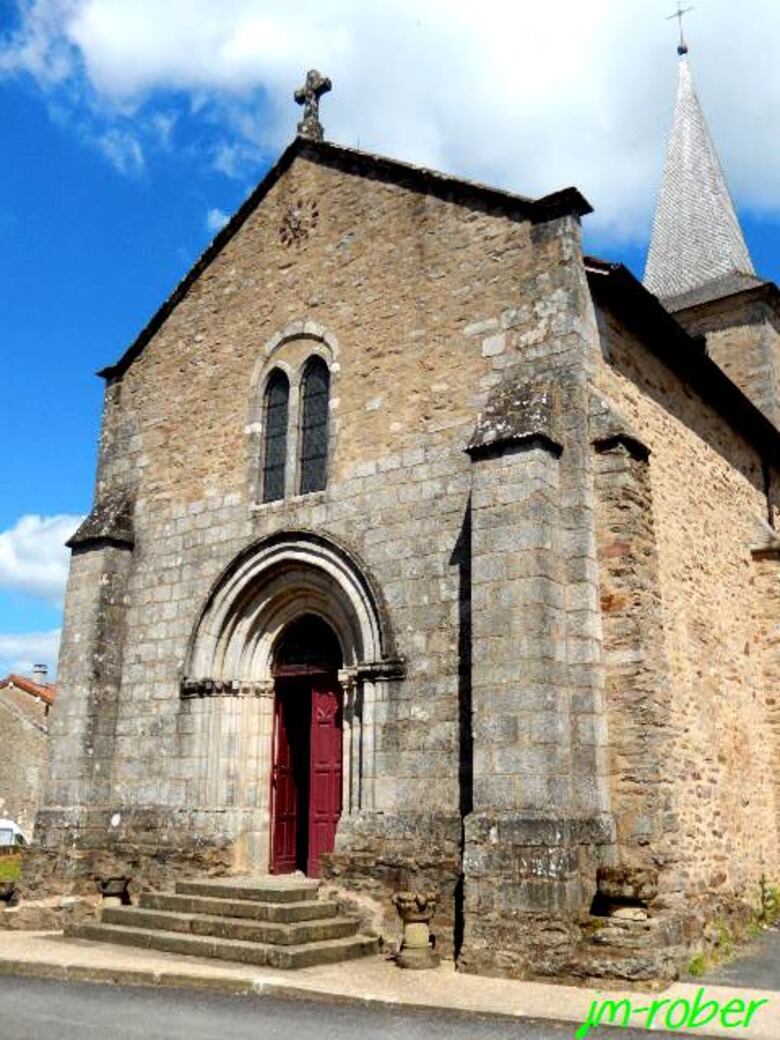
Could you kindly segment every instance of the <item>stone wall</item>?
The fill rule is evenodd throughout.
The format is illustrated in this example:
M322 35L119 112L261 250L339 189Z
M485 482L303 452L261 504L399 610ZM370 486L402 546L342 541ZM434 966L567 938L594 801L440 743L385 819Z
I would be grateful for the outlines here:
M20 826L28 838L32 836L36 813L42 796L47 753L46 706L32 696L11 686L0 687L0 817L10 818Z
M780 834L780 693L780 595L780 547L776 543L770 547L762 546L760 541L753 553L756 573L755 588L756 592L755 607L756 645L761 659L767 720L766 738L773 763L775 814L777 833ZM776 880L775 876L768 870L768 880Z
M633 820L649 828L647 839L673 827L658 860L668 868L670 851L680 860L661 874L662 902L678 905L682 897L690 909L743 901L756 905L761 874L777 874L778 846L774 782L776 754L767 717L763 633L755 618L763 595L751 550L768 514L762 458L728 423L678 379L608 312L599 313L604 363L595 382L604 399L640 437L649 454L645 477L624 461L620 482L610 491L604 473L601 536L603 599L608 650L613 786L619 818L629 798L654 800L662 815L641 814ZM637 769L635 724L641 720L650 757ZM621 606L632 588L640 612L626 616ZM620 563L634 571L623 588ZM641 631L642 600L649 629L646 636ZM645 501L632 522L639 495ZM632 841L642 839L634 826ZM662 639L656 629L659 611Z
M560 291L560 270L579 259L577 219L564 216L539 225L298 159L193 286L125 374L107 387L96 503L126 495L133 503L133 549L111 549L130 561L121 595L122 615L84 645L83 637L102 610L106 546L98 540L74 556L64 638L55 746L57 761L42 822L41 853L29 876L57 873L87 888L106 872L132 876L135 883L169 884L177 870L267 870L268 862L251 856L263 845L246 839L267 829L268 752L257 745L254 702L218 711L214 698L180 697L192 635L215 584L242 551L279 532L312 532L345 549L382 593L398 658L405 662L404 678L378 683L364 737L370 750L371 799L343 816L331 871L341 885L385 900L403 877L442 889L442 945L452 947L462 840L461 813L470 776L462 751L468 736L469 643L463 533L468 511L472 465L464 450L481 407L509 365L540 352L571 299ZM268 504L258 504L259 398L268 369L279 362L295 376L309 351L327 357L332 373L330 473L327 490ZM288 247L278 230L289 206L316 199L320 219L308 238ZM119 679L101 704L89 668L114 639L122 648L111 660Z

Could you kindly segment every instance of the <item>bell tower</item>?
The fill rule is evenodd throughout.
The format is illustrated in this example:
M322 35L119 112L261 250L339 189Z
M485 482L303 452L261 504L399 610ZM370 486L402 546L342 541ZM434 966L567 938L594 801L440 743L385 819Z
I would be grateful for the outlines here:
M705 336L708 353L740 388L775 424L780 424L780 293L774 283L765 281L756 274L728 187L692 78L686 41L680 32L677 97L643 283L691 334ZM680 8L674 16L681 20L685 11Z

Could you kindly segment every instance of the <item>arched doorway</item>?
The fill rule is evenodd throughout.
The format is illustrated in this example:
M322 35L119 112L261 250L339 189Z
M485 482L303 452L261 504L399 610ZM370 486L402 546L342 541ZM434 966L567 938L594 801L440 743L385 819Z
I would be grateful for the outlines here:
M312 877L320 876L320 855L333 851L342 804L343 744L343 700L337 674L343 662L338 639L328 624L316 615L306 614L286 626L274 648L272 672L274 679L274 721L271 790L271 873L282 874L300 870Z
M273 868L274 786L276 688L297 677L283 671L308 665L309 690L297 715L306 720L315 679L327 680L340 699L336 740L342 740L343 799L340 829L344 829L345 817L375 810L375 721L378 703L386 696L386 675L397 671L398 663L386 606L359 562L346 549L313 532L278 532L250 546L234 559L215 583L197 619L182 667L180 756L199 762L198 780L188 797L194 823L207 837L232 840L236 870L263 874ZM307 618L319 625L319 634L300 627L296 639L294 626ZM310 867L296 846L293 869ZM314 661L305 658L306 647L315 647ZM325 846L332 844L333 822ZM315 675L314 665L325 665ZM309 803L302 814L308 819Z

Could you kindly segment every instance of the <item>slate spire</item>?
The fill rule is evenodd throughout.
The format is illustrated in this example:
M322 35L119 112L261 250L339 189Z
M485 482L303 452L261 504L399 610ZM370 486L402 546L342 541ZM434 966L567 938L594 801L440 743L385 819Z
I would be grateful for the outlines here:
M736 275L755 276L755 272L718 158L693 83L687 56L687 45L677 49L680 55L676 106L653 227L643 284L652 292L666 301Z

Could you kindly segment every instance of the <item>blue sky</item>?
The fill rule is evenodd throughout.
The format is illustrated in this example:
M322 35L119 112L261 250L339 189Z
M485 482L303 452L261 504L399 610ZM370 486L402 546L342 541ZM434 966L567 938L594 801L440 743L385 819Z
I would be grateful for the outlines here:
M215 233L211 210L233 211L243 196L244 184L197 163L187 151L193 141L203 142L209 131L194 120L181 119L172 148L146 169L128 174L117 169L101 152L83 144L73 126L54 119L32 84L23 82L0 85L0 121L14 157L0 168L0 285L4 286L0 319L0 381L9 419L4 426L3 481L5 492L0 499L0 532L13 528L22 516L79 516L90 509L103 383L94 373L121 353ZM26 572L15 587L0 587L0 634L51 632L59 627L61 611L57 590L60 568L51 589L42 594ZM0 670L29 663L27 653L4 654L0 635ZM60 541L68 523L51 531ZM43 658L50 654L51 640L43 640Z
M587 247L603 256L624 261L641 277L650 217L674 96L674 40L662 18L670 1L657 7L640 48L647 59L645 83L630 56L607 47L592 84L575 92L539 60L575 60L591 24L553 30L564 0L552 0L520 68L503 53L482 55L499 80L492 95L473 66L480 47L464 17L459 38L451 8L431 1L427 18L418 17L418 5L389 1L373 19L352 0L334 2L331 22L316 4L296 5L311 17L307 35L277 0L169 1L163 13L146 0L0 0L0 130L4 139L4 161L0 167L0 378L6 410L0 514L0 673L42 659L53 665L66 562L60 545L91 501L103 386L93 373L118 357L290 138L299 114L289 96L307 66L320 63L337 88L322 104L331 138L535 194L576 182L598 209L586 222ZM754 61L757 82L749 111L736 104L732 70L722 68L717 29L729 5L711 0L710 50L702 49L699 91L725 161L756 268L766 277L780 281L776 132L780 107L779 76ZM626 0L615 27L604 4L593 0L589 13L610 40L636 22L639 4ZM451 89L438 96L439 72L459 60L475 88L453 105ZM491 124L497 103L510 108L512 134ZM760 6L759 35L780 30L777 17ZM405 61L418 77L414 93L398 83ZM391 53L396 65L378 75L379 57ZM518 76L522 88L506 99L508 76ZM419 73L419 50L426 52L429 71Z

